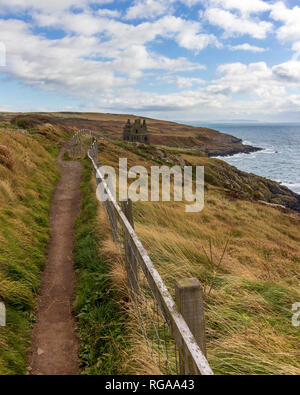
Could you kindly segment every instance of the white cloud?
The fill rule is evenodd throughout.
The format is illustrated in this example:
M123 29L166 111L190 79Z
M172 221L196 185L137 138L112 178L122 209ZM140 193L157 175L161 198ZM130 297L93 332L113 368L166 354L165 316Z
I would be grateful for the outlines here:
M121 16L121 12L117 10L103 9L99 9L96 14L102 17L115 18L119 18Z
M133 0L127 10L120 12L116 6L112 11L105 6L112 1L99 0L92 1L104 7L96 11L89 6L92 0L0 0L0 14L9 8L21 15L21 11L27 12L34 18L32 23L14 19L9 15L0 21L1 40L6 44L8 65L3 72L14 79L41 89L66 93L82 99L82 103L89 103L96 108L150 112L163 112L201 115L205 117L209 114L232 117L236 114L240 118L249 114L265 114L284 111L300 111L299 83L300 79L300 63L297 58L300 54L299 7L289 8L285 3L257 0ZM271 67L265 62L224 64L218 67L218 75L205 82L196 71L204 70L205 57L194 56L209 46L235 51L250 51L254 53L263 53L267 44L255 45L251 41L236 45L228 45L224 38L246 35L261 40L274 31L281 43L290 42L295 55L292 60ZM183 4L190 6L204 6L200 13L202 21L174 15L174 10L179 10ZM173 94L161 94L146 90L151 76L153 84L160 80L172 85ZM35 33L34 27L45 27L51 30L60 29L64 34L63 38L51 39L45 34ZM172 41L172 51L175 45L190 52L179 50L170 54L165 44ZM210 24L222 28L221 39L213 34ZM272 24L265 16L270 14L274 20L282 25L276 30L277 23ZM133 88L141 82L141 90ZM155 50L153 44L163 44ZM195 19L199 8L195 8ZM78 9L72 12L72 5Z
M191 62L182 57L173 59L151 52L146 48L145 43L154 39L158 33L150 33L146 26L131 26L106 19L102 19L101 28L107 35L110 31L110 40L99 41L98 37L85 34L70 35L61 39L51 40L41 36L34 35L31 31L29 25L22 21L16 20L0 20L0 28L2 32L2 41L6 44L7 54L7 65L6 72L24 83L44 89L62 91L80 96L92 96L98 91L111 89L117 86L128 85L135 83L137 78L142 78L144 70L167 70L168 72L191 71L203 68L201 64ZM167 30L168 22L158 31L167 34L178 34L176 29ZM94 24L80 25L80 30L89 33L94 30ZM64 23L71 27L76 25L76 15L74 19L65 18ZM115 29L116 25L120 29Z
M64 91L71 94L75 94L85 96L88 91L90 96L100 89L108 89L114 86L127 84L132 82L127 78L116 76L108 63L100 61L95 61L84 58L89 56L91 51L96 48L97 40L92 37L66 37L60 40L49 40L43 37L33 35L29 29L27 24L23 22L15 20L0 20L0 29L2 32L2 40L5 42L7 51L7 67L5 71L12 76L27 84L48 90Z
M262 39L266 38L267 34L272 31L273 25L269 22L253 19L246 17L242 16L238 16L228 11L218 8L210 8L205 11L205 16L210 23L221 28L225 31L225 35L229 37L233 35L249 35L253 37L253 38Z
M183 115L187 113L191 116L210 118L223 117L238 117L265 116L272 114L291 111L300 111L300 95L296 93L288 93L286 89L287 76L298 74L296 78L300 78L300 61L298 65L282 64L271 68L264 62L258 62L249 64L236 63L220 65L218 69L221 77L207 84L201 84L201 81L186 81L182 84L180 92L169 94L161 94L149 92L147 95L143 95L136 89L125 90L121 89L112 97L102 97L99 104L105 108L119 108L125 111L132 110L146 112L152 114L166 112L178 117L179 112ZM178 76L165 76L160 79L175 84ZM296 79L289 81L291 85L297 87Z
M296 61L300 59L300 41L295 42L292 46L292 50L296 52L295 53L293 57L293 61L294 60Z
M65 10L71 8L77 8L82 9L86 7L92 3L100 5L111 3L114 1L112 0L54 0L48 1L50 0L0 0L0 13L7 10L11 10L15 11L28 9L41 10L45 12L51 12L61 10Z
M180 89L184 89L196 87L196 86L205 84L205 81L202 79L194 77L187 77L176 75L170 75L169 74L162 76L158 76L157 81L161 82L165 82L169 84L176 85Z
M300 40L300 8L297 6L291 9L287 8L283 2L278 2L273 5L272 9L271 16L274 20L282 22L284 24L277 31L277 36L279 40L286 41L293 41Z
M256 53L261 53L266 51L266 49L264 48L259 47L251 45L247 43L243 43L245 44L235 45L229 45L228 48L232 51L248 51Z
M277 21L282 23L282 26L277 29L276 35L279 41L283 43L288 42L292 42L292 50L296 52L292 60L298 60L300 56L300 7L296 6L292 8L288 8L284 2L280 1L273 4L271 13L270 14L271 18Z
M181 47L198 52L204 49L210 45L218 47L221 47L221 45L217 38L212 34L207 34L202 32L202 26L199 22L183 20L182 18L171 17L165 17L163 20L168 28L175 34L175 40ZM161 20L157 23L160 24Z
M225 9L238 11L245 16L252 14L262 13L271 10L271 5L262 0L177 0L134 0L134 4L128 8L126 15L126 19L135 19L142 18L149 19L164 15L173 11L173 6L176 2L181 3L189 7L199 4L203 4L207 8L211 8L216 7Z
M109 23L109 19L94 16L91 12L83 12L76 14L70 12L48 13L42 13L36 12L32 14L32 15L37 25L41 27L46 27L53 28L55 27L60 28L67 32L74 32L80 35L92 36L100 33L105 30L105 25Z
M166 16L153 22L144 22L137 25L133 25L114 20L93 15L91 12L86 11L79 14L74 14L69 12L65 12L57 14L49 14L35 13L34 17L37 24L44 27L55 27L63 29L68 32L79 34L88 35L102 34L111 39L105 46L106 51L113 52L117 48L129 48L133 45L142 45L153 41L160 37L173 39L180 47L197 52L201 51L210 45L220 47L221 45L217 39L213 34L208 34L203 32L202 23L188 20L179 17L171 16Z
M214 7L215 6L223 8L229 10L236 10L240 12L244 15L246 15L260 13L268 11L271 9L271 5L266 2L267 1L257 0L204 0L204 4L205 3L210 6Z
M248 65L240 63L226 64L218 67L218 72L225 75L218 80L214 81L210 88L215 90L226 91L227 93L253 95L260 97L264 99L274 97L278 95L283 95L286 93L284 85L277 81L272 72L265 62L258 62L256 63L252 63Z
M289 61L273 67L272 70L274 75L280 80L284 82L300 84L300 62L298 61Z
M205 81L199 78L183 77L178 76L176 80L176 83L179 88L182 89L192 88L198 85L206 84L205 83Z
M127 19L150 19L159 16L163 15L169 11L172 4L175 0L135 0L133 5L127 9L125 17Z

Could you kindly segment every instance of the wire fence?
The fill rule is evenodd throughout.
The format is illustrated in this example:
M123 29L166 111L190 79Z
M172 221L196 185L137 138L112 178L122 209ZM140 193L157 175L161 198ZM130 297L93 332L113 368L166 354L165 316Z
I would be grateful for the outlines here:
M195 286L195 278L191 286L186 279L183 287L178 286L178 295L177 306L134 230L134 225L132 204L130 200L122 201L120 207L109 188L98 162L98 140L102 138L90 130L82 130L75 134L68 147L71 155L76 158L87 154L92 163L93 168L97 183L105 191L107 198L103 203L109 219L113 239L120 250L124 252L128 286L130 293L130 298L134 306L134 313L138 322L140 334L144 337L149 353L162 374L174 375L183 374L213 375L205 355L206 351L204 343L205 336L203 307L199 305L203 297L200 284ZM182 305L184 311L180 314L178 305ZM184 313L190 322L188 324L183 317ZM198 296L194 302L193 299L196 292ZM197 319L201 326L193 323ZM191 330L198 328L194 334ZM197 312L202 316L197 318Z

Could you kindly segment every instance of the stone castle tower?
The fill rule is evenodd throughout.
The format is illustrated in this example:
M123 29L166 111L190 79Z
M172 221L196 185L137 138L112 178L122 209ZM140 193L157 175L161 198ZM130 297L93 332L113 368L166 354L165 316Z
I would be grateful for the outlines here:
M129 118L128 121L124 127L123 132L123 140L126 141L133 142L137 142L145 144L150 144L150 138L147 127L146 120L145 121L144 119L142 124L140 119L134 120L136 121L132 124L130 120Z

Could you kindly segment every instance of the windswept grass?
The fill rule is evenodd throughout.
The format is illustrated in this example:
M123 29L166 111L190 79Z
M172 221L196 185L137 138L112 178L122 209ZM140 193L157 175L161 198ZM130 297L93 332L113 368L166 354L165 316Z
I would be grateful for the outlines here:
M81 191L83 199L81 213L76 225L75 260L77 271L77 285L74 311L77 316L80 342L80 357L82 373L88 375L95 374L99 375L110 374L160 374L158 365L150 354L144 337L140 329L137 316L137 310L135 304L130 301L123 255L113 242L108 218L103 205L98 203L95 194L96 183L91 179L92 174L89 162L86 160Z
M139 236L171 292L174 293L174 287L177 280L185 277L197 277L208 292L214 280L212 291L206 301L207 340L208 358L215 374L300 374L299 328L292 327L292 304L300 301L300 247L299 240L300 219L298 214L291 212L285 212L253 202L239 199L227 193L223 187L217 187L207 182L205 209L199 214L186 214L183 203L162 203L140 202L134 205L136 229ZM108 144L102 147L99 159L103 164L117 166L119 157L127 157L129 166L140 164L149 168L154 162L122 147ZM204 250L208 251L210 239L213 247L213 255L216 259L221 256L225 245L230 238L230 244L215 280L213 270ZM205 161L215 161L206 157Z
M109 230L97 219L98 207L95 191L96 185L91 178L92 174L89 161L86 161L81 188L82 200L81 213L76 224L76 236L74 254L77 276L76 297L74 307L74 311L78 319L78 324L80 344L80 361L82 374L95 374L99 375L124 373L122 359L127 340L124 327L125 317L120 306L120 295L113 286L109 274L111 269L110 262L118 256L113 254L113 249L110 248L110 257L105 251L105 243Z
M55 160L59 147L50 139L36 139L12 129L0 128L0 271L0 301L5 303L7 311L7 326L0 329L0 374L26 374L26 356L30 343L31 326L34 319L34 310L40 283L40 275L45 263L45 253L49 238L49 210L52 194L59 177L59 173Z

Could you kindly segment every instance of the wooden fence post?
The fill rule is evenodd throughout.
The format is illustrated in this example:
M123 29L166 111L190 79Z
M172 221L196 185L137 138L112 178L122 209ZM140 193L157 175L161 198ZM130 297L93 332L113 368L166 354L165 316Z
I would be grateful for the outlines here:
M103 203L107 213L109 219L113 240L118 246L120 243L118 232L118 224L117 219L112 202L108 200L104 201L106 202L101 202ZM101 180L97 175L97 169L103 165L101 164L96 161L96 168L94 168L94 173L96 180L97 188L102 181Z
M126 199L121 201L122 210L127 218L133 229L134 229L134 222L133 211L133 207L132 200L130 199Z
M102 167L102 163L99 162L95 165L97 165L97 169L94 170L95 174L97 186L101 183L101 178L98 176L97 171L98 170Z
M204 355L206 356L206 343L205 326L204 303L204 295L203 288L200 283L195 277L191 279L185 279L179 280L176 284L175 292L176 294L176 303L179 311L182 315L190 329ZM187 352L185 348L179 350L180 356L180 368L181 374L187 375L192 374L199 374Z
M2 302L0 302L0 327L5 327L6 325L6 308L4 303Z
M125 254L126 268L128 283L131 290L135 293L139 293L140 288L139 287L138 277L137 262L130 244L130 241L125 231L124 234L125 241L124 239ZM121 201L122 210L127 218L133 229L134 229L133 206L131 199L126 199Z
M119 245L120 243L118 232L118 224L116 215L114 209L113 204L108 199L107 204L108 202L107 207L108 207L110 220L112 233L113 239L116 244Z

